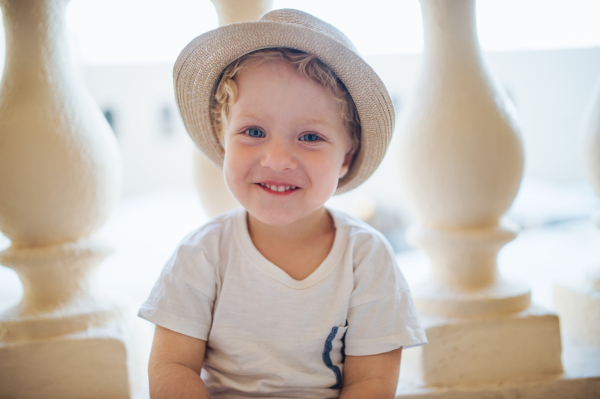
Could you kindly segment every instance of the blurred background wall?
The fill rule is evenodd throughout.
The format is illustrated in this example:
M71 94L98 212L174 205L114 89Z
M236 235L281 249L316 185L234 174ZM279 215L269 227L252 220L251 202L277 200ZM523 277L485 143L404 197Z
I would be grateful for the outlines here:
M210 0L173 0L168 2L156 0L72 0L67 11L74 61L80 66L86 85L113 127L122 151L124 167L124 196L129 197L167 188L192 186L191 167L191 144L181 122L173 97L171 69L178 52L194 37L217 26L217 15ZM592 0L483 0L476 3L479 37L490 69L499 79L518 109L526 153L526 176L561 185L573 185L583 180L579 154L579 137L580 125L594 86L600 75L600 25L596 23L600 12L600 3ZM422 43L422 32L419 5L416 0L339 1L335 0L275 0L274 8L291 7L310 12L344 30L381 76L395 100L397 111L401 112L417 74ZM394 160L387 160L372 180L379 183L365 186L371 193L401 197L388 182L394 182ZM4 40L0 36L0 69L3 64ZM387 158L393 158L393 145Z

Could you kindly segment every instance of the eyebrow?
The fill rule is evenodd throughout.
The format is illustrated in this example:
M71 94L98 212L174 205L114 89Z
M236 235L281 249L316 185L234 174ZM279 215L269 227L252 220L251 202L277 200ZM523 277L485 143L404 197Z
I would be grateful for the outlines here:
M334 128L330 123L322 119L314 118L303 118L299 120L303 124L313 124L322 125L330 128ZM245 111L241 113L236 116L238 118L263 119L270 119L266 117L259 114Z
M320 119L309 118L305 118L301 121L305 124L313 124L320 125L333 129L333 126L328 122L324 120Z
M319 125L324 126L330 129L334 128L330 123L325 120L316 118L312 118L308 117L309 118L304 118L300 119L300 123L306 125ZM260 114L247 111L243 111L235 117L238 118L245 118L262 120L263 119L271 119L267 117Z
M267 118L259 114L254 113L246 111L244 111L237 115L237 118L241 118L258 119L267 119Z

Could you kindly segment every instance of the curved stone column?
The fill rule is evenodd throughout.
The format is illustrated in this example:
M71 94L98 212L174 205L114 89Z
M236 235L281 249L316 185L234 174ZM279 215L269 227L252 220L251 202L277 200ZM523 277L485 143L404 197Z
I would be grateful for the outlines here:
M409 206L414 212L418 223L408 231L408 240L426 252L431 260L431 275L422 285L413 287L413 297L427 327L428 345L406 354L427 385L451 385L502 381L562 371L558 318L549 312L530 306L530 290L525 284L508 280L498 273L497 252L517 236L518 227L501 216L508 210L516 195L522 178L524 159L522 143L512 106L485 66L477 39L474 0L421 0L425 46L421 73L413 99L401 117L399 127L401 183Z
M561 326L565 334L587 344L600 348L600 261L588 270L584 281L567 285L563 284L554 286L554 304L561 317ZM600 197L600 79L594 93L584 125L583 158L586 177L596 194ZM600 211L593 215L593 222L600 228Z
M222 169L216 165L196 147L194 147L193 158L193 173L195 185L200 201L208 217L213 217L240 206L236 199L230 193L225 182Z
M0 90L0 229L11 241L11 246L0 253L0 264L15 269L23 284L23 297L18 305L0 314L0 396L25 398L42 397L107 397L128 398L131 384L127 374L128 362L119 309L95 296L93 289L93 270L113 249L92 236L105 222L118 200L121 182L120 160L115 137L100 111L84 88L70 60L64 20L68 0L1 0L7 43L6 62Z
M273 0L211 0L215 6L219 20L219 25L221 26L233 23L258 20L261 16L268 12L272 9Z
M201 203L203 206L207 215L212 217L239 206L239 204L230 193L226 186L223 176L222 170L211 162L199 149L195 148L193 156L194 179ZM272 9L273 0L210 0L214 3L218 16L220 26L232 23L257 20L264 14Z

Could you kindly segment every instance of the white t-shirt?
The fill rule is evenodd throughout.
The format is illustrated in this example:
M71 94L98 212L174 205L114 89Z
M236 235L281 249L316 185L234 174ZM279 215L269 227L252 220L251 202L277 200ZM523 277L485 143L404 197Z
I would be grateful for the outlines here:
M248 232L246 210L239 208L215 218L185 238L165 266L147 301L140 309L139 316L173 331L207 341L202 377L213 398L238 398L257 397L280 398L337 398L342 384L343 364L346 355L356 356L377 354L427 343L425 333L421 327L405 280L397 266L393 250L381 234L366 224L331 209L336 229L334 243L328 256L310 276L300 281L292 279L289 275L266 259L254 246Z

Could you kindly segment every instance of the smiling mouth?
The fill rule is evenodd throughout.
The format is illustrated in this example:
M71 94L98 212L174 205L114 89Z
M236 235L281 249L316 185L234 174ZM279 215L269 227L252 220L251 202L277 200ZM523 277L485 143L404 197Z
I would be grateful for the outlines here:
M291 185L279 185L264 183L257 183L261 186L274 192L286 192L296 190L298 189L298 187Z

